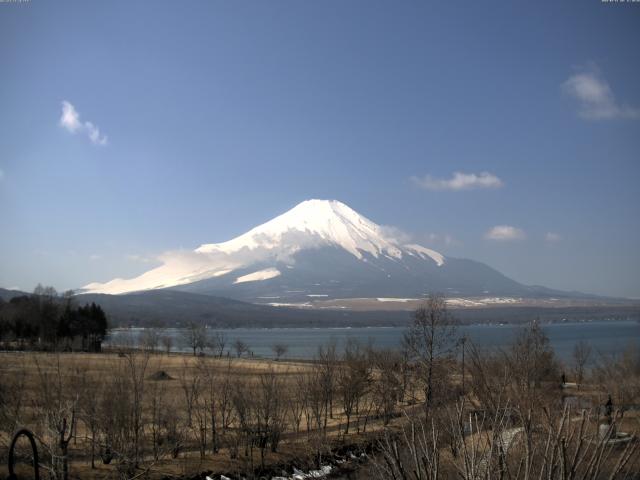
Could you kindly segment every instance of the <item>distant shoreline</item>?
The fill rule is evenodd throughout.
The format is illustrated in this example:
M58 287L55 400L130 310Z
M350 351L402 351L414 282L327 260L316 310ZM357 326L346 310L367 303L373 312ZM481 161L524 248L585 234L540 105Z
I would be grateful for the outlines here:
M311 327L303 325L287 326L257 327L216 327L207 325L206 328L216 331L234 331L241 330L250 331L301 330L342 330L365 329L390 329L403 328L405 325L384 325L340 326L326 326L328 327L316 326ZM603 319L593 318L595 319L575 320L565 321L561 320L549 321L540 320L540 324L545 325L563 325L572 326L587 323L605 323L612 322L619 323L621 322L640 323L640 318ZM116 332L143 331L155 328L165 330L183 330L187 327L179 326L160 327L148 326L119 326L108 329L108 332ZM469 327L513 327L525 324L526 322L511 323L507 322L480 322L478 323L461 323L460 326Z
M210 329L211 333L223 332L229 350L237 339L242 341L249 349L253 358L275 358L272 349L274 344L282 344L287 346L287 359L312 359L319 347L335 341L339 349L344 347L348 340L355 340L364 345L372 344L375 348L394 349L400 348L403 336L406 332L406 326L387 327L383 326L337 327L320 328L307 326L303 327L248 328ZM575 344L580 341L587 341L598 354L608 355L623 351L629 342L640 342L640 323L636 320L586 320L584 321L543 323L542 328L550 339L551 345L561 359L570 360ZM463 335L479 348L505 348L521 330L522 324L511 324L485 324L461 325L457 332L458 335ZM144 327L112 329L104 343L105 348L112 349L121 346L135 346L144 341ZM158 332L159 336L172 338L172 353L190 352L184 344L184 334L188 329L171 328ZM159 344L158 350L163 350Z
M105 304L104 307L108 313L112 327L152 327L175 328L183 327L191 321L206 325L211 328L227 329L244 328L258 329L291 328L400 327L408 325L412 318L412 310L328 310L263 307L268 311L245 311L241 309L232 311L220 311L208 309L175 313L147 306L143 309L132 310L128 308ZM461 325L472 325L524 324L536 320L544 324L593 321L618 321L623 320L640 321L640 305L627 306L575 307L539 307L509 306L474 308L450 308L449 312Z

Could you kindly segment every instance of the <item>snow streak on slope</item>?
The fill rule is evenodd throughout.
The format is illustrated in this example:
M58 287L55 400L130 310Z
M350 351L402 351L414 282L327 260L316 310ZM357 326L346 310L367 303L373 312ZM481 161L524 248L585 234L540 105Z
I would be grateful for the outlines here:
M233 283L235 284L249 282L267 280L281 275L281 272L275 268L270 268L251 273L237 278Z
M199 281L228 275L235 280L230 284L236 284L274 278L282 273L275 268L278 262L286 263L287 268L295 268L295 255L303 250L325 247L337 247L366 262L368 254L376 259L382 257L399 262L405 255L436 263L439 267L444 264L445 258L437 252L418 245L402 245L387 234L383 228L359 214L341 202L324 200L307 200L287 212L230 241L216 244L203 244L194 251L170 252L161 257L162 265L133 279L116 279L106 283L93 283L85 286L82 292L115 294L185 285ZM230 275L234 270L243 269L243 273L255 263L259 271L235 278Z
M441 266L445 263L444 256L437 252L433 250L421 246L419 245L412 244L404 246L410 255L416 254L422 258L430 258L437 263L438 266Z

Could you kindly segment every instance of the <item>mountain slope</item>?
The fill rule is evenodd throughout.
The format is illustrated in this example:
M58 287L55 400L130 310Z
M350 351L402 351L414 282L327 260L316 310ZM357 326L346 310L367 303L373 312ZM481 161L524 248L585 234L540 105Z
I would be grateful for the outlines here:
M81 303L94 302L102 306L107 313L111 326L163 326L180 327L192 322L223 328L256 327L262 328L281 327L340 327L370 325L405 325L410 316L407 312L357 312L337 310L316 310L289 308L281 308L247 303L209 295L202 295L185 292L168 290L159 290L120 295L84 294L77 297L77 301Z
M78 304L94 302L102 306L106 312L111 326L161 326L180 327L193 322L219 328L257 327L261 328L282 327L345 327L368 326L405 326L412 318L409 310L372 310L362 311L335 309L282 308L248 303L207 295L202 295L172 290L157 290L121 295L89 294L77 296ZM500 307L464 308L452 307L452 313L456 319L464 323L505 321L516 323L538 318L547 321L572 319L577 320L608 318L640 318L640 308L636 305L618 305L604 306L595 305L554 308L504 306Z
M12 298L20 296L29 295L28 293L17 290L10 289L0 288L0 299L7 302L11 300Z
M259 303L284 304L318 298L379 297L420 297L433 291L455 296L494 295L529 296L560 295L563 293L519 284L484 264L468 260L449 258L420 245L402 243L386 230L339 201L308 200L279 216L227 242L201 245L193 251L168 253L161 258L164 264L133 279L116 279L106 283L93 283L84 287L82 293L98 293L117 294L170 288L195 293L217 295Z

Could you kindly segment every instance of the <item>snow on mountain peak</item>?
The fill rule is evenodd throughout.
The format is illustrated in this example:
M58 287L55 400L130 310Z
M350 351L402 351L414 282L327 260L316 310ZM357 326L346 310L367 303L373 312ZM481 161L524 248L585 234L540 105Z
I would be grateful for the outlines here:
M197 281L226 275L238 269L247 268L254 264L270 264L275 266L275 262L294 263L293 256L301 250L329 246L342 248L359 259L366 261L365 254L397 260L406 255L434 261L440 267L446 260L439 253L418 245L402 245L388 234L386 229L376 224L339 201L313 199L301 202L293 208L267 222L252 229L246 233L226 242L214 244L204 244L190 252L169 252L161 258L164 264L133 279L116 279L106 283L93 283L84 287L85 292L115 294L189 284ZM237 278L236 283L268 280L281 274L277 269L262 266L262 270Z
M290 248L294 254L296 249L315 245L330 244L340 246L358 258L363 258L362 252L367 252L375 256L385 254L397 258L401 258L401 252L395 242L385 237L380 227L341 202L334 200L324 200L312 199L300 203L290 210L234 239L223 243L202 245L196 251L202 253L222 252L230 254L246 248L250 250L261 248L271 249L280 248L290 239Z

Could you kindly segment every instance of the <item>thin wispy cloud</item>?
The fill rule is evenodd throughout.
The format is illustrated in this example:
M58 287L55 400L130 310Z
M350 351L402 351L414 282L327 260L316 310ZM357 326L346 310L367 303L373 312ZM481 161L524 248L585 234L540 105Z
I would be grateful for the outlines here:
M380 229L383 236L394 241L399 244L405 245L415 243L421 244L426 246L439 247L450 247L461 246L462 242L449 233L437 233L433 232L414 234L409 233L395 226L381 225Z
M556 243L562 240L562 236L560 234L553 232L547 232L545 235L545 241L548 243Z
M380 228L382 235L395 241L400 244L407 244L413 242L413 235L410 234L396 227L387 225L381 225Z
M624 119L636 119L640 118L640 108L633 107L619 103L615 97L609 84L602 75L598 67L594 64L590 64L577 73L568 78L562 85L563 90L569 95L573 97L577 100L579 109L578 113L580 117L592 120L601 120L621 118Z
M157 260L158 259L154 258L148 256L136 254L129 254L124 257L129 261L133 262L146 263L151 263Z
M526 236L525 232L521 229L513 226L505 225L499 225L493 227L485 233L485 238L489 240L498 241L510 241L521 240L527 237Z
M439 245L448 247L461 246L462 242L454 237L454 236L447 233L427 233L424 237L425 241L430 245Z
M423 177L412 177L411 180L417 185L422 188L430 190L439 191L445 190L452 191L458 191L476 189L492 189L499 188L503 186L502 180L492 173L486 172L482 172L478 174L474 173L454 172L453 176L449 179L440 179L427 175Z
M89 121L81 122L79 113L76 109L73 104L65 100L62 103L62 110L59 123L61 127L73 134L78 133L85 134L94 145L102 146L106 146L108 142L107 136L101 133L98 127Z

